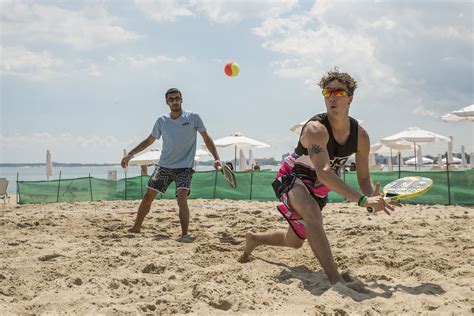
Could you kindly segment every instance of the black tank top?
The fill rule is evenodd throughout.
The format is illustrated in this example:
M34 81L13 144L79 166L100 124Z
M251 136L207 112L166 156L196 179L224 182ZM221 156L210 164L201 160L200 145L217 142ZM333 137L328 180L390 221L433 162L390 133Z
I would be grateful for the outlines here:
M327 145L327 149L332 168L336 174L340 176L343 167L350 156L357 151L358 139L358 121L351 117L349 117L350 123L350 134L345 144L341 145L335 140L330 123L328 118L327 113L321 113L314 116L303 126L300 138L304 128L309 121L318 121L324 125L328 131L329 135L329 139ZM300 139L294 153L298 156L308 155L308 150L302 145Z

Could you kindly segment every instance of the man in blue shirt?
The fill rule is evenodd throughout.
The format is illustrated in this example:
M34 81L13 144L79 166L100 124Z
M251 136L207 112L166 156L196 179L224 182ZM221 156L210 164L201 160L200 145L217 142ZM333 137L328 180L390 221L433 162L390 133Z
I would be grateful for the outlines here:
M150 209L151 204L158 193L165 193L170 183L174 181L176 185L176 195L179 208L179 215L182 233L181 238L188 236L189 218L189 210L187 202L187 197L190 192L196 148L197 132L201 134L205 144L215 159L214 165L216 169L222 166L214 143L211 137L207 134L206 129L199 115L193 112L183 111L182 106L182 94L178 89L172 88L167 91L165 95L166 102L170 109L170 113L160 116L157 120L150 135L123 158L121 162L122 167L125 168L131 158L151 145L156 139L163 138L162 152L157 166L149 181L147 190L139 207L135 223L129 232L139 233L144 219Z

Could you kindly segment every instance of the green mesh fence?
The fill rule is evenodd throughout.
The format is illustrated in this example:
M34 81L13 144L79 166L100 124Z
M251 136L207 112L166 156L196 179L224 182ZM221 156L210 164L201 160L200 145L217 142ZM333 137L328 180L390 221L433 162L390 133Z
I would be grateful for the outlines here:
M89 177L72 179L64 179L48 181L18 181L18 196L19 204L108 200L132 200L141 199L145 192L149 177L145 176L136 177L117 180L108 180ZM271 186L276 174L274 171L245 172L235 172L238 188L234 189L229 187L220 172L211 171L197 172L193 175L192 189L190 198L248 200L270 201L277 200ZM434 181L433 187L423 195L407 201L407 203L422 204L451 204L474 205L474 169L459 171L434 171L418 172L404 171L400 173L400 177L413 176L422 176L430 178ZM377 172L371 174L373 182L380 182L381 187L399 177L399 172ZM346 172L343 177L344 181L352 187L359 191L355 172ZM157 199L175 199L175 187L173 182L164 195L158 195ZM328 198L333 202L343 202L345 198L331 191Z

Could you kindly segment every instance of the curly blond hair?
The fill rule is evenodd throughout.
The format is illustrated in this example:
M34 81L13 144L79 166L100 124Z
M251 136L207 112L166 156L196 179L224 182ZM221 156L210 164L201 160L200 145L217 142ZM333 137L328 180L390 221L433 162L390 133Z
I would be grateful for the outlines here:
M349 74L344 72L340 72L338 68L336 66L335 68L328 71L321 79L319 83L319 85L323 90L327 85L328 83L334 80L337 80L342 83L347 85L348 89L350 95L353 95L355 90L357 87L357 83Z

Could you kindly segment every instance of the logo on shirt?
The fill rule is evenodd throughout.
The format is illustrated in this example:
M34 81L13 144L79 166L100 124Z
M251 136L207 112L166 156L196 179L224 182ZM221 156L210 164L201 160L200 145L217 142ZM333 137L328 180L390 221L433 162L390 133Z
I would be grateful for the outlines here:
M341 175L341 172L345 165L349 157L335 157L331 162L331 167L335 173L339 176Z
M191 124L189 122L185 122L181 124L183 125L181 126L186 126Z

